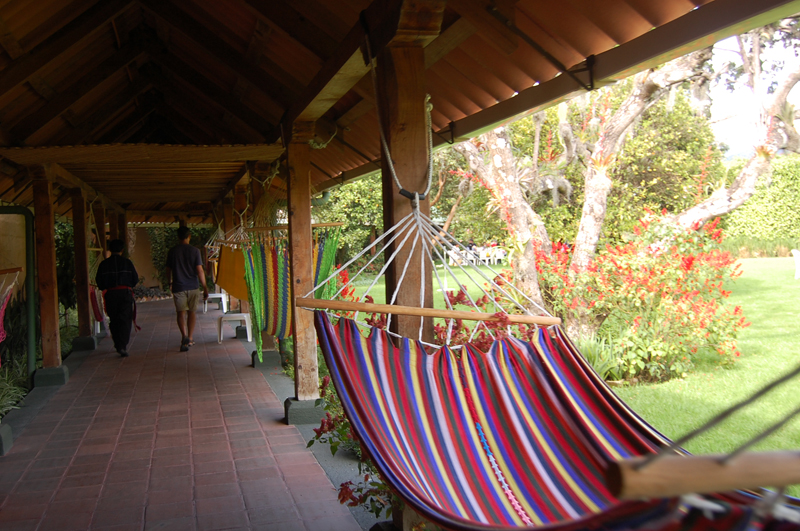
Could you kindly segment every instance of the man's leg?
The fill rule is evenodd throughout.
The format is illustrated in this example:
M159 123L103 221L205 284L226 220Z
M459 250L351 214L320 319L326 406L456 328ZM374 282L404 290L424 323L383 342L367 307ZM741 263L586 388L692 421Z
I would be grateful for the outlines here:
M190 342L193 342L193 333L195 328L196 320L196 311L192 310L187 312L187 326L188 330L187 337Z
M183 339L187 338L186 316L187 312L185 311L177 311L177 323Z

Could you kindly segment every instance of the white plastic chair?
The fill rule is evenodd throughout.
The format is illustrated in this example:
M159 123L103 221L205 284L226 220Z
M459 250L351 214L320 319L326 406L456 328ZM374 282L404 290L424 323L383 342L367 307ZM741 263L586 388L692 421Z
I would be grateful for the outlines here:
M796 249L792 249L791 252L794 258L795 262L795 279L800 279L800 251Z

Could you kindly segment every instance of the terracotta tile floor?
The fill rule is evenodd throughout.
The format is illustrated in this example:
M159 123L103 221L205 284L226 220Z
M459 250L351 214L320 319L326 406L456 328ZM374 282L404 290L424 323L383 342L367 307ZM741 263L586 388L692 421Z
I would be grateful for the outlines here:
M349 511L336 501L336 491L295 427L283 424L283 406L260 372L250 367L250 356L240 341L231 339L231 329L222 344L217 344L215 322L220 312L198 313L197 344L184 354L178 351L180 341L171 300L139 304L139 322L142 328L129 347L130 358L119 358L106 338L16 438L9 454L0 458L0 530L212 530L231 529L296 530L361 530Z

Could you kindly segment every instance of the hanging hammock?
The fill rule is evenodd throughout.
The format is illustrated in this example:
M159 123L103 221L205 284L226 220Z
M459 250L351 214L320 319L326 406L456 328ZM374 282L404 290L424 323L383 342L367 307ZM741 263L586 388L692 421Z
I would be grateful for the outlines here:
M292 316L290 270L288 242L285 237L272 235L280 229L268 228L250 231L250 244L242 246L245 263L245 276L249 294L251 319L256 329L265 331L268 335L281 339L291 336L291 320ZM320 279L328 276L334 263L338 247L339 227L326 227L314 233L312 272L314 283L318 283ZM335 286L318 288L316 293L319 298L330 295ZM260 334L256 334L255 339L257 355L262 359L262 344Z

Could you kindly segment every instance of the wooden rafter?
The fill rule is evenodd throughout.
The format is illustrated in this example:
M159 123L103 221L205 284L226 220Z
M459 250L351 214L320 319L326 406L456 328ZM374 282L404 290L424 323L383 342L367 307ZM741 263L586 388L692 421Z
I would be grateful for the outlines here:
M170 3L157 0L142 0L142 5L158 17L168 23L170 27L178 31L206 50L208 55L247 80L260 90L284 106L288 105L294 98L295 94L302 90L302 86L281 68L274 64L269 65L269 73L263 69L247 63L242 54L212 31L195 20L184 11Z
M37 111L29 115L12 127L10 131L11 137L23 143L48 123L63 113L72 105L89 92L131 62L135 60L145 52L140 45L130 44L119 50L88 73L76 81L65 90L54 97L46 104Z
M337 44L335 40L326 34L324 30L313 25L301 14L286 2L270 0L246 0L250 7L256 12L272 23L279 26L285 31L297 42L321 59L327 59L336 48Z
M114 96L77 123L74 131L62 138L61 143L65 145L81 144L92 132L101 127L115 116L122 109L126 107L136 100L136 98L152 86L149 80L139 77L121 91Z
M290 130L291 124L296 121L309 122L317 120L358 83L369 72L369 66L365 61L361 50L366 34L365 26L359 21L349 32L299 98L287 111L283 121L284 131ZM384 2L374 2L364 12L362 18L369 28L371 49L374 58L389 42L410 39L424 45L435 39L438 33L432 33L428 35L405 33L403 26L406 22L405 3L399 0L388 0ZM443 4L426 12L426 16L441 20Z
M187 82L206 95L220 106L246 124L259 134L265 138L271 135L274 129L273 125L256 112L239 101L234 96L206 78L187 64L176 57L164 51L159 51L157 46L149 46L150 55L153 60L164 69ZM158 74L153 73L154 78Z
M250 160L255 160L271 162L278 158L285 149L279 144L225 145L174 145L152 144L112 144L108 145L63 146L23 148L10 148L0 147L0 155L22 165L53 163L70 164L93 163L140 163L144 162L159 163L201 163L244 162Z
M118 212L122 213L126 210L121 206L93 188L58 164L52 163L46 163L43 165L47 170L47 175L52 177L55 182L61 186L67 188L79 188L83 190L86 195L87 199L91 200L97 198L107 206L112 208Z
M128 0L110 0L97 3L30 51L16 59L0 73L0 96L20 85L54 59L94 33L99 30L112 19L127 10L135 2Z

